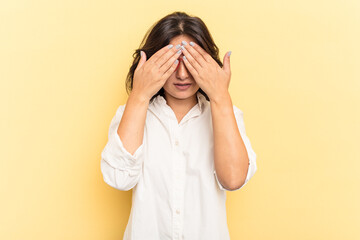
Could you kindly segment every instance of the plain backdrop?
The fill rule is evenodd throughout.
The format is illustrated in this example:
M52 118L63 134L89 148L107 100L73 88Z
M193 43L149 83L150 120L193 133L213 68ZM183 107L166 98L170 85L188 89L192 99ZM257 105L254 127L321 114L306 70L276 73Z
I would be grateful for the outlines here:
M0 5L0 131L1 135L0 190L0 239L13 240L33 239L42 240L103 239L109 240L122 239L131 208L131 192L117 191L104 183L100 169L101 152L107 141L109 124L119 105L126 103L125 78L133 59L132 55L150 26L164 16L175 11L181 11L203 18L220 50L221 62L227 51L232 50L231 63L232 76L229 89L233 103L243 111L247 134L257 155L258 170L248 184L239 191L227 193L227 214L231 239L261 240L360 239L360 156L359 152L360 122L360 2L356 0L322 0L188 1L99 1L1 0Z

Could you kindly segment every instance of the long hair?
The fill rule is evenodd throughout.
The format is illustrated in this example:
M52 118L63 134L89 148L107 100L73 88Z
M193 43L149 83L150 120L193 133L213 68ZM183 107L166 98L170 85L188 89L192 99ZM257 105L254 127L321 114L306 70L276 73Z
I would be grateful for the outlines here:
M222 67L223 65L219 58L219 50L214 42L208 29L204 22L198 17L189 15L184 12L178 12L178 11L167 15L152 25L150 29L146 33L139 47L133 54L134 59L126 78L126 90L128 95L132 91L133 85L133 80L134 72L140 60L140 51L144 51L148 59L155 53L163 47L169 44L172 38L181 35L186 35L192 37L197 43L200 46ZM150 103L156 96L160 95L164 96L164 90L162 87L150 100ZM205 92L199 87L199 92L204 95L209 102L209 98Z

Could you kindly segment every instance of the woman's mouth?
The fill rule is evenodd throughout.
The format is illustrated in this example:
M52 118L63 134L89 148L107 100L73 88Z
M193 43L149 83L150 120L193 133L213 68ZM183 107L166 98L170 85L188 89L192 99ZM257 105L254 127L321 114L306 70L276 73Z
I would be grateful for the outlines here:
M185 90L189 88L191 84L174 84L177 88L177 89L181 90Z

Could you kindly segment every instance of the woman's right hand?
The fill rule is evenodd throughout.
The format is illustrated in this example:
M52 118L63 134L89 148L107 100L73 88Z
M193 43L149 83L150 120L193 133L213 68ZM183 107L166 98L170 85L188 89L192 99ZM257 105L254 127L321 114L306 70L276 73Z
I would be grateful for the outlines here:
M167 45L159 50L154 54L146 61L147 56L144 51L134 72L132 92L146 98L148 100L160 90L163 86L167 80L174 71L179 63L178 59L182 52L180 48L178 49L172 45Z

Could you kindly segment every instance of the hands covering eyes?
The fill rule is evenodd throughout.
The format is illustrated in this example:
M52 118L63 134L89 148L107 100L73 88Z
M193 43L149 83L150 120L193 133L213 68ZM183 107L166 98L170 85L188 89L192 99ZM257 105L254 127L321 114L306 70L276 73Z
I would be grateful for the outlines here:
M208 96L210 100L227 93L231 77L230 62L230 57L231 51L224 55L223 67L220 67L216 61L203 49L198 45L191 41L188 45L186 41L182 41L182 46L178 45L175 47L171 44L164 47L151 56L149 60L146 60L146 53L141 51L141 57L137 66L134 72L133 85L133 92L140 95L148 100L159 91L169 77L177 68L179 64L179 60L184 62L185 65L199 86ZM182 58L179 58L182 52L183 54Z
M199 86L208 96L210 100L215 98L220 95L228 93L228 89L230 81L231 76L230 61L230 57L231 51L224 55L223 67L220 67L216 61L202 48L197 44L193 42L187 43L186 41L182 41L183 57L183 61L185 65Z

